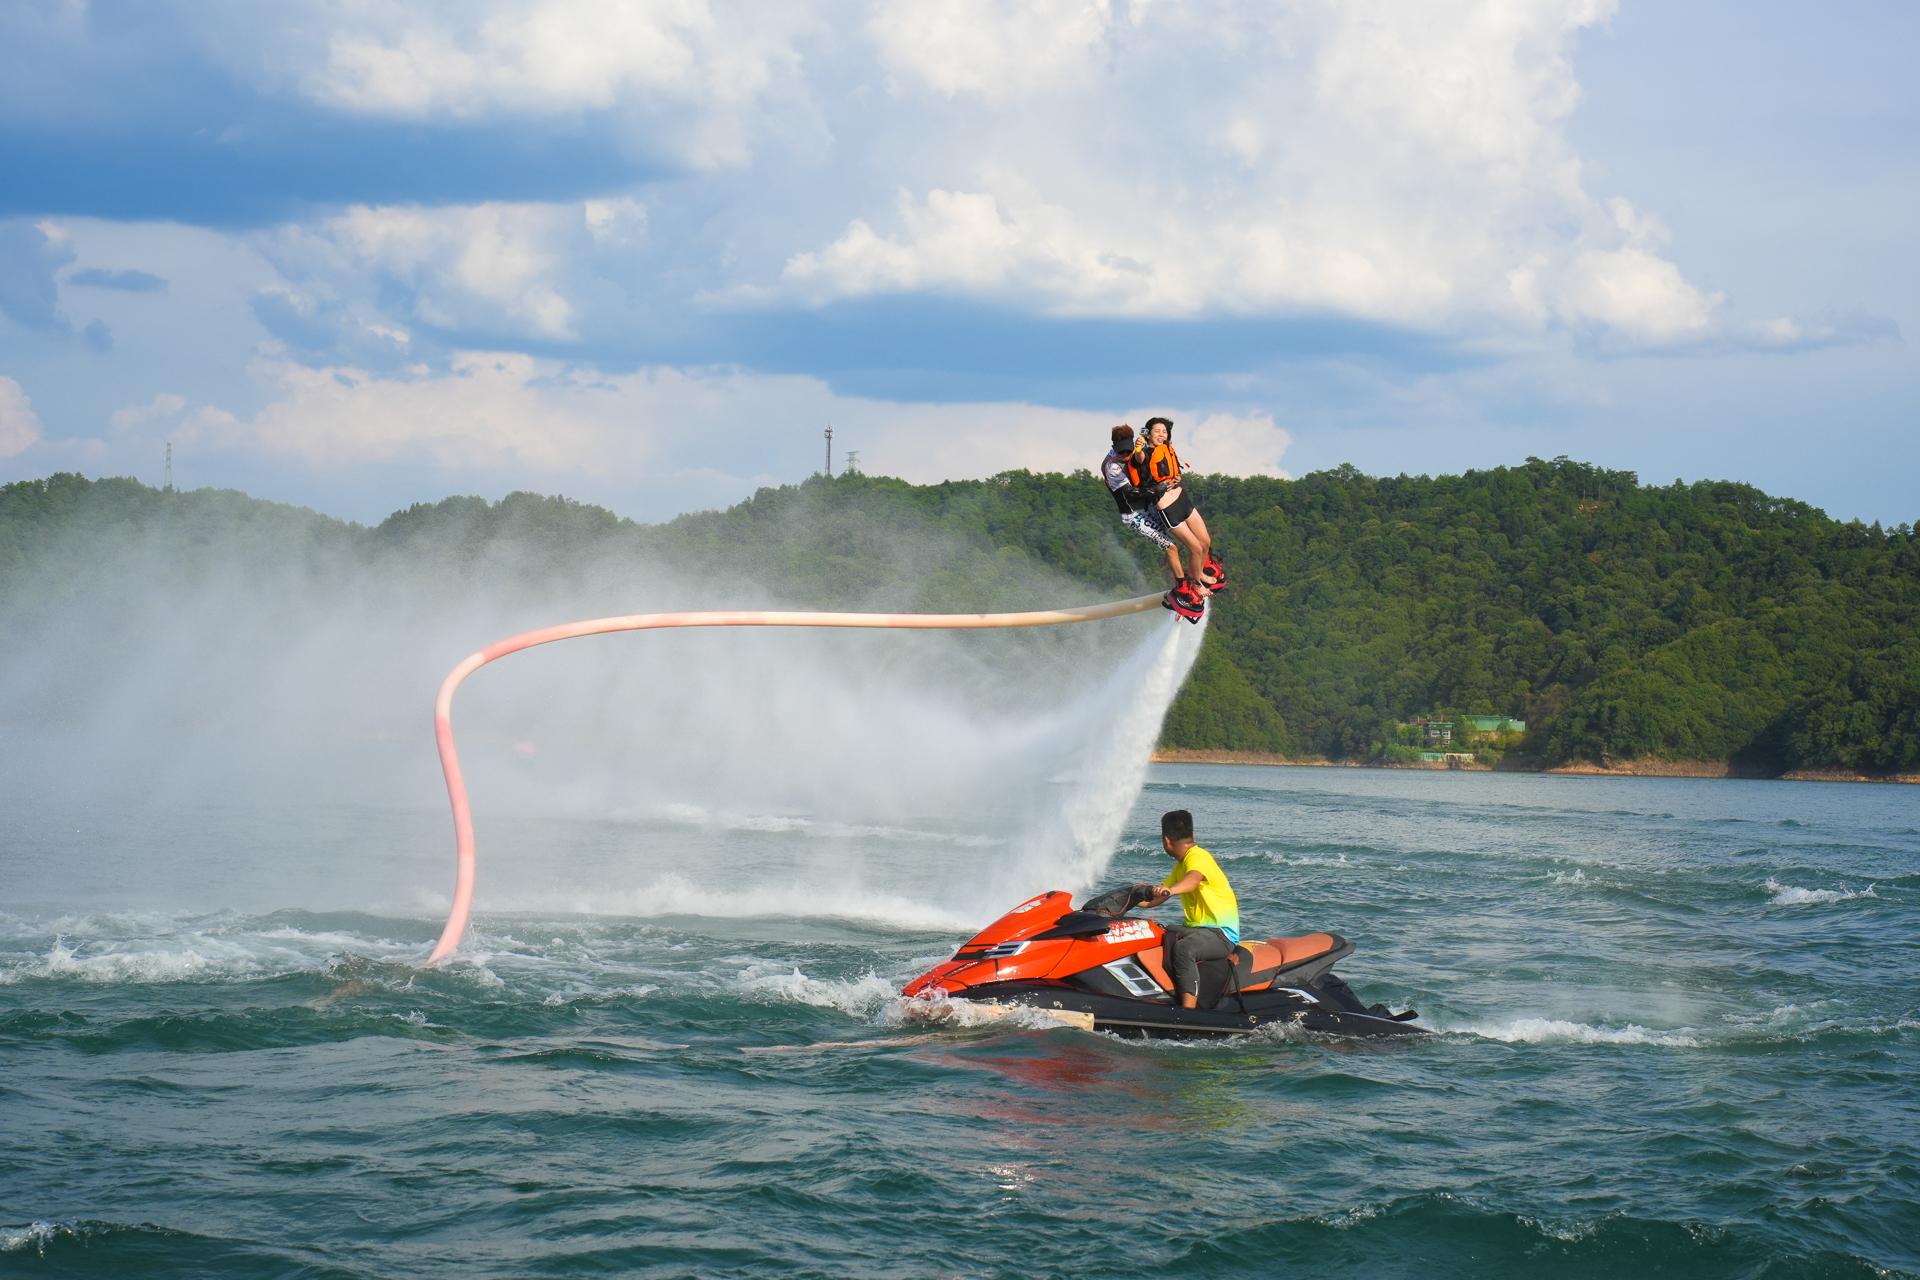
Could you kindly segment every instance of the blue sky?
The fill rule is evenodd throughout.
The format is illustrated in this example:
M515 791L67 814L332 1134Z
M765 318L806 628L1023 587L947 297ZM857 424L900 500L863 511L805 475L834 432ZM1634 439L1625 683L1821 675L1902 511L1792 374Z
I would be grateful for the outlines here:
M1271 4L926 0L805 5L537 0L410 4L25 0L0 9L0 481L69 470L157 479L168 440L182 485L226 485L362 520L452 492L558 491L647 520L732 501L819 467L825 424L873 470L919 481L1092 465L1111 422L1171 414L1197 470L1296 475L1348 461L1372 473L1451 472L1564 454L1661 480L1732 478L1867 521L1920 520L1913 209L1920 208L1920 107L1907 63L1920 43L1920 11L1908 5L1534 0Z

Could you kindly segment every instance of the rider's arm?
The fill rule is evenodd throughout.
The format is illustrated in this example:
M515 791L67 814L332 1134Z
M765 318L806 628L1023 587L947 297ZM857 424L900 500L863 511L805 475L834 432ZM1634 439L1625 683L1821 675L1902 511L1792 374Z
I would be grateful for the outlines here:
M1171 885L1159 886L1159 895L1154 905L1158 905L1177 895L1192 891L1207 881L1205 875L1197 869L1189 872Z

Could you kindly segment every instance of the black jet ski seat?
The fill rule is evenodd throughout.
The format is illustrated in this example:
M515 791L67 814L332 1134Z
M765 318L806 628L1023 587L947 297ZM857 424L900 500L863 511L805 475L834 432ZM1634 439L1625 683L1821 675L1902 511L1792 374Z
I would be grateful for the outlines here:
M1296 937L1241 942L1225 959L1200 962L1200 988L1196 998L1200 1009L1215 1009L1223 996L1270 987L1310 983L1322 977L1337 962L1353 952L1355 945L1337 934L1315 933Z

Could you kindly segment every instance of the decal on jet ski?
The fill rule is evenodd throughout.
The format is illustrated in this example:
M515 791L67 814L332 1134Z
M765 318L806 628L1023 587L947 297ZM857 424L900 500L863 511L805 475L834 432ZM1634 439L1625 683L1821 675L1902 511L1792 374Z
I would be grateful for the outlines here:
M1032 910L1047 900L1050 894L1043 894L1028 901L1012 909L1008 914L1022 914Z
M1104 941L1110 944L1151 939L1153 935L1151 924L1146 920L1127 919L1116 923L1108 929L1104 935Z
M1165 995L1164 991L1146 970L1130 957L1101 966L1109 973L1133 996L1150 998Z

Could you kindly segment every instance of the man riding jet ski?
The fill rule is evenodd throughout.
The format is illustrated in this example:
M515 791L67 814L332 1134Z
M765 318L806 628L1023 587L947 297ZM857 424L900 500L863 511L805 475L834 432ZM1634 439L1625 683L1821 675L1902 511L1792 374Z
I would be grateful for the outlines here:
M1163 958L1162 929L1153 921L1127 915L1129 909L1161 897L1154 886L1134 884L1111 889L1073 909L1068 893L1053 890L1020 904L960 948L951 959L905 985L904 996L948 997L1091 1015L1095 1029L1130 1037L1214 1037L1247 1034L1268 1026L1294 1024L1310 1031L1346 1036L1426 1034L1410 1023L1415 1011L1393 1013L1383 1005L1364 1006L1331 967L1354 950L1353 944L1331 932L1237 943L1226 959L1202 961L1195 1009L1179 1008Z

